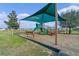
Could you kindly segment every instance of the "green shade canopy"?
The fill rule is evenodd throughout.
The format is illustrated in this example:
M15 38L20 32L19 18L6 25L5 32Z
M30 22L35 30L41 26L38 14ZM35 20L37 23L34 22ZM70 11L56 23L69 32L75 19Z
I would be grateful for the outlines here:
M50 3L48 4L44 7L32 15L21 20L32 21L40 23L45 23L55 21L55 3ZM58 15L58 21L63 21L65 20Z

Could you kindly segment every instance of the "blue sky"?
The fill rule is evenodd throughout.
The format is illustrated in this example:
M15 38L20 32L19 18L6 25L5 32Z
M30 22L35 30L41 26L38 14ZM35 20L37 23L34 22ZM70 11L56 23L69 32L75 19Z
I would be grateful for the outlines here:
M4 12L5 11L7 13L12 12L10 11L14 10L18 13L26 13L31 14L35 12L36 11L37 11L46 5L47 4L43 4L39 3L41 4L35 3L36 4L32 3L0 3L0 12Z
M4 20L8 20L7 15L13 10L15 10L17 14L19 20L20 19L21 19L27 16L31 15L45 6L47 3L0 3L0 28L4 28L7 27L5 23L4 24ZM20 24L21 28L27 27L32 28L30 27L35 27L35 23L31 22L26 21L28 22L22 21L21 22L21 26ZM75 3L76 4L72 3L71 4L69 3L62 3L64 4L61 3L59 4L58 5L58 11L69 6L70 6L74 5L79 6L79 4ZM50 24L51 26L51 23ZM30 24L31 24L31 25L30 26ZM27 25L27 26L26 27L26 25Z
M47 4L48 3L0 3L0 13L5 11L7 13L12 12L10 11L14 10L18 13L27 13L31 15L32 14L39 10ZM63 4L58 4L58 9L59 9L69 6L69 4L65 4L67 3ZM62 5L63 5L63 6L62 7Z
M8 19L6 15L7 15L13 10L15 10L18 15L18 18L21 19L29 15L31 15L37 11L39 10L47 4L43 4L39 3L41 4L35 3L36 4L32 3L12 3L14 4L10 3L0 3L0 28L6 28L7 27L5 23L4 24L4 20L7 20ZM25 24L26 25L28 26L26 27L31 27L29 24L33 25L35 24L32 22L28 22L30 23L23 21L21 23L21 28L24 28ZM33 27L35 26L31 26ZM28 23L28 24L27 24L27 23Z
M77 6L79 6L79 3L58 3L58 10L59 10L66 7L74 5Z

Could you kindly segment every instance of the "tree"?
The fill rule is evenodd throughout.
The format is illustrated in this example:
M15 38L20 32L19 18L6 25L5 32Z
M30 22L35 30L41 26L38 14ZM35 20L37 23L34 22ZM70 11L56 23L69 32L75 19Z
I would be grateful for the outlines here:
M61 13L61 16L66 20L60 23L62 27L70 28L69 29L69 34L71 34L72 28L79 26L79 11L74 10L68 11L67 12Z
M17 29L19 28L19 25L17 21L17 16L15 11L14 10L10 13L9 14L7 17L9 18L9 21L5 21L5 22L8 26L8 28Z

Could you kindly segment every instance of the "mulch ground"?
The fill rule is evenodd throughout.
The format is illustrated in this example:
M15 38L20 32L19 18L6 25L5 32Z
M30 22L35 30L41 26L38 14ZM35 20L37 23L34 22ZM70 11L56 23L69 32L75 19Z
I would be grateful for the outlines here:
M74 35L62 34L58 34L58 45L55 45L55 36L53 35L54 36L45 35L41 35L35 34L34 37L34 39L32 35L20 34L22 36L27 37L40 42L50 46L52 46L62 50L64 52L72 56L74 55L78 56L77 55L79 56L79 35Z

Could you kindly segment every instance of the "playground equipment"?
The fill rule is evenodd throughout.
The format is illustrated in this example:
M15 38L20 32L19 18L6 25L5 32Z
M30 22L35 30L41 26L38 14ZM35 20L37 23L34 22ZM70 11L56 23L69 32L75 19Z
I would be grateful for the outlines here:
M55 43L57 46L57 35L58 31L57 24L58 21L64 21L64 19L59 16L57 12L57 4L55 3L50 3L48 4L44 7L32 15L21 20L32 21L40 23L41 27L44 23L51 22L55 21ZM42 26L41 28L40 28L42 32L43 30ZM52 32L51 34L53 34ZM50 34L50 31L49 32Z

